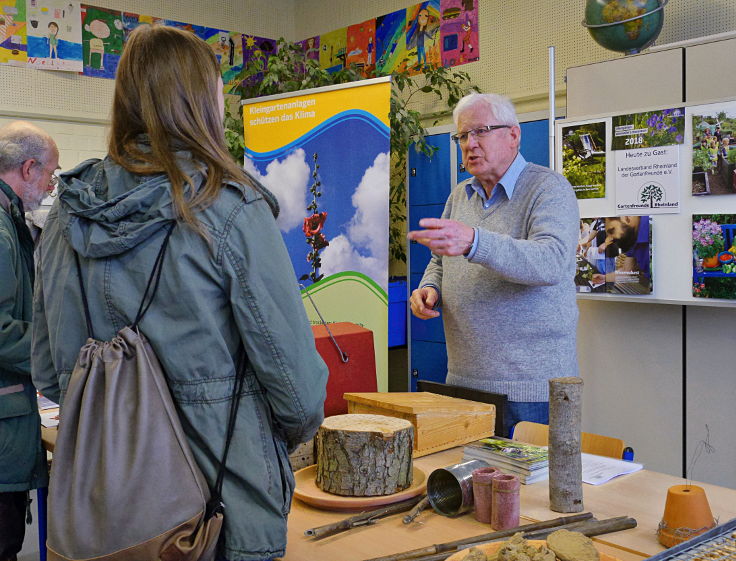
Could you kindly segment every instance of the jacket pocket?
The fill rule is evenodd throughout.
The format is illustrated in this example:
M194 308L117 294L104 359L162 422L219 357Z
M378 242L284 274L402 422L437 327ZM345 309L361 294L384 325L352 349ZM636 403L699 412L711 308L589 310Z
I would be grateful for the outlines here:
M19 391L11 393L0 395L0 419L4 419L31 414L34 410L33 406L28 396L22 388Z
M283 498L283 505L282 512L285 516L289 513L291 506L291 502L295 486L295 481L287 449L286 443L278 437L274 437L273 440L276 452L281 479Z

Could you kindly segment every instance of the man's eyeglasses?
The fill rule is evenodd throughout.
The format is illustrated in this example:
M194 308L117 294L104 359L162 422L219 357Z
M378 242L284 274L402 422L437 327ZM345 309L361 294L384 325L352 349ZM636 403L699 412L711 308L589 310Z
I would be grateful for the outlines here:
M34 162L45 172L49 174L49 179L48 184L53 187L56 188L59 182L59 178L56 174L56 169L49 170L42 165L39 161Z
M472 136L478 139L488 135L495 130L505 128L511 128L511 125L485 125L487 126L480 127L466 131L457 133L451 136L454 141L463 144L467 143L470 136Z

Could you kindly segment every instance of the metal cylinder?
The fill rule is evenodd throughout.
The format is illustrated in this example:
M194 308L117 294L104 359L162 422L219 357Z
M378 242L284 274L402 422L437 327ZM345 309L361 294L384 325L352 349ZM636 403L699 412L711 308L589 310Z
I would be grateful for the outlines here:
M473 499L472 472L477 469L490 466L486 461L474 459L447 467L434 470L430 475L427 481L427 494L430 504L437 513L448 516L453 516L461 514L471 509L474 503Z

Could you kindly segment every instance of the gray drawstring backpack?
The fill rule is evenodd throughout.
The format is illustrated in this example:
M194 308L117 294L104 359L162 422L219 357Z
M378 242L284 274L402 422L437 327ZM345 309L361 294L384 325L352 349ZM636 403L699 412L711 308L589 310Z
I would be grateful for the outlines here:
M61 414L49 486L47 556L48 561L213 561L224 517L221 496L224 469L244 379L241 363L234 387L223 455L212 495L190 449L167 385L164 372L154 351L138 326L153 300L160 280L164 254L174 225L166 233L133 324L120 330L111 341L99 341L94 338L79 258L75 256L89 337L80 352L71 376Z

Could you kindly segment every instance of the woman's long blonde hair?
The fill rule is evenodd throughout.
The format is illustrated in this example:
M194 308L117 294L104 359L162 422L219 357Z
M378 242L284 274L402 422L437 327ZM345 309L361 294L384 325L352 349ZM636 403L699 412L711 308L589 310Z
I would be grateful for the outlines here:
M219 65L213 52L207 44L192 33L171 27L142 25L131 33L119 63L115 85L109 146L109 154L112 159L130 172L138 174L166 173L171 183L173 202L178 217L201 232L195 213L213 203L226 179L255 187L227 150L224 138L223 119L219 109ZM206 165L206 181L197 191L192 179L178 167L175 154L179 150L187 150L198 163ZM141 138L145 133L151 148L141 146ZM192 186L187 194L185 187L187 183Z

